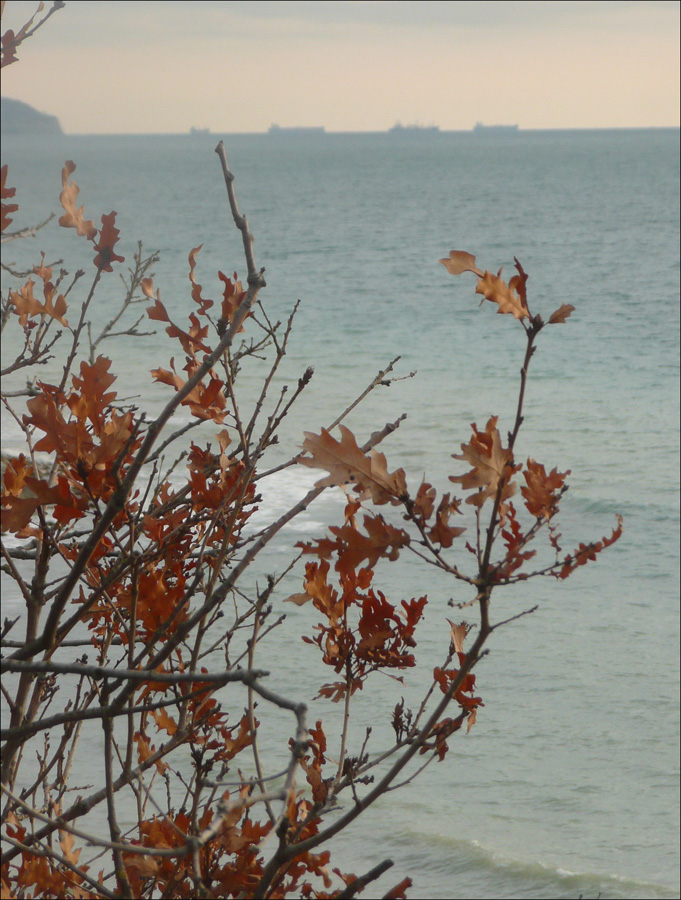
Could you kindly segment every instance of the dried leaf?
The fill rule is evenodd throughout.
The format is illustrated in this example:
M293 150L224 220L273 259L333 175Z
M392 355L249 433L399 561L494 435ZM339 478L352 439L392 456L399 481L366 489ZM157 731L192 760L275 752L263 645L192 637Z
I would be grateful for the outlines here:
M152 320L168 322L170 321L168 314L163 304L158 296L150 295L144 290L145 294L155 301L153 306L146 308L147 315ZM145 281L151 282L151 279L145 279Z
M412 509L413 515L420 520L422 524L425 524L433 513L436 496L436 490L432 485L424 481L419 487Z
M467 735L473 726L476 722L477 718L477 708L473 708L470 712L468 716L467 723Z
M450 625L450 632L455 652L459 653L463 652L463 646L469 627L466 622L462 622L457 625L449 619L447 619Z
M352 432L344 426L340 424L341 441L336 441L326 429L322 429L321 435L305 431L306 439L303 444L303 449L311 454L311 458L305 457L299 458L299 463L308 467L326 469L330 475L316 482L316 487L322 487L335 485L354 484L357 492L363 497L371 496L373 502L380 505L386 503L398 504L406 493L406 480L404 470L400 468L392 473L388 473L385 455L372 449L370 459L361 451Z
M119 238L119 230L115 228L115 220L117 213L113 211L107 215L102 215L101 218L103 227L99 233L99 241L95 244L95 248L98 252L94 259L94 265L102 271L109 272L113 271L111 264L113 262L123 262L124 258L116 254L113 249Z
M557 512L559 499L564 491L564 483L571 470L561 473L555 468L547 474L544 466L529 458L523 474L527 485L521 487L521 493L525 500L525 504L531 515L548 520Z
M309 544L299 544L305 553L313 553L323 559L328 559L333 555L337 555L336 570L343 573L359 568L364 562L369 568L374 568L379 559L384 558L395 561L398 557L400 549L410 543L409 535L403 530L386 523L381 516L371 516L365 515L364 520L365 534L352 523L347 523L341 527L331 526L330 531L335 537L335 541L327 538L316 541L316 547Z
M64 227L72 227L76 229L78 235L84 236L93 241L97 231L93 221L84 219L84 207L75 207L79 188L75 182L69 183L68 179L75 170L77 166L69 159L62 170L62 190L60 196L60 202L65 211L59 220L59 224Z
M214 301L208 299L204 299L201 295L202 286L195 279L196 258L203 246L202 244L190 251L188 259L190 267L189 278L192 285L191 294L192 298L199 308L198 311L199 315L203 315L214 305Z
M564 559L562 569L555 576L562 579L569 577L575 569L585 564L590 561L594 561L599 553L607 547L612 545L621 537L623 526L623 521L622 516L618 514L617 519L618 525L613 531L610 537L604 537L599 541L588 544L580 543L578 549Z
M503 519L505 512L504 501L510 498L515 492L515 485L511 480L511 475L521 467L513 467L513 455L510 449L503 449L500 435L496 425L498 417L494 416L489 419L484 432L479 432L475 423L471 424L475 435L468 444L461 444L462 454L453 454L454 459L463 460L471 464L473 469L461 476L450 476L449 480L455 483L460 483L465 490L479 488L478 492L467 498L465 502L480 507L489 498L495 498L500 482L504 479L499 510Z
M406 900L406 890L411 887L413 883L412 879L406 876L402 881L392 887L388 892L384 894L382 900Z
M156 296L152 277L147 277L142 279L140 285L145 296L152 300L156 300Z
M223 300L221 306L221 319L222 327L225 327L225 322L231 325L238 309L246 293L243 289L240 281L238 281L236 271L233 275L233 279L231 279L219 270L218 276L224 285L223 296ZM239 328L239 332L245 331L243 325Z
M483 277L483 273L476 265L476 257L467 252L463 251L451 250L448 258L440 259L439 262L445 266L451 275L459 275L466 271L470 271L476 274L480 277Z
M486 299L498 304L499 308L497 312L501 314L511 314L518 320L529 317L529 313L525 302L517 291L518 283L518 276L514 276L509 284L503 281L500 268L498 275L494 275L488 271L481 277L476 288L476 293L482 294Z
M569 304L562 304L549 318L548 324L559 324L564 323L574 310L576 308Z
M14 312L19 316L19 324L25 328L29 318L46 315L59 321L63 326L68 327L68 323L64 316L67 310L65 298L60 294L55 301L53 300L55 291L54 287L50 282L46 282L43 287L44 302L40 302L34 295L33 290L35 283L31 278L17 291L10 291L10 302L14 308Z
M464 533L466 529L463 527L449 525L449 520L451 515L459 510L460 501L453 499L451 501L449 493L445 493L442 497L436 513L436 520L435 524L428 532L428 538L435 543L439 543L443 548L447 548L451 547L454 539Z
M166 731L169 735L173 735L177 730L177 722L168 713L164 708L157 710L152 710L151 714L155 721L158 728Z
M99 434L104 424L105 412L116 397L116 391L107 391L116 380L115 376L110 372L111 360L106 357L99 355L92 365L83 360L80 365L80 377L74 375L72 381L74 390L67 399L67 403L72 412L81 420L89 419L94 427L95 433Z
M282 602L291 602L298 606L302 606L311 600L312 596L306 593L297 593L289 596Z
M1 229L4 233L5 230L13 220L8 214L18 210L18 204L14 203L7 204L2 201L1 208ZM3 165L0 171L1 186L0 193L2 200L8 199L15 196L16 192L16 188L10 188L6 187L6 180L8 169L8 165Z
M224 382L218 379L211 372L207 387L200 383L182 400L182 404L188 406L195 417L205 420L211 419L218 424L222 423L227 414L226 401L223 390ZM187 383L173 371L159 368L151 371L151 375L155 380L172 386L178 391Z

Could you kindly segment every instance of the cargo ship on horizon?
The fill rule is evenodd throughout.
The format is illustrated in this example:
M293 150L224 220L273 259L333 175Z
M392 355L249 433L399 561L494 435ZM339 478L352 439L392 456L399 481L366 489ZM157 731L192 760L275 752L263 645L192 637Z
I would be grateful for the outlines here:
M390 133L405 133L409 134L414 133L439 133L440 129L438 125L430 125L426 126L417 123L404 125L400 122L398 122L387 131Z

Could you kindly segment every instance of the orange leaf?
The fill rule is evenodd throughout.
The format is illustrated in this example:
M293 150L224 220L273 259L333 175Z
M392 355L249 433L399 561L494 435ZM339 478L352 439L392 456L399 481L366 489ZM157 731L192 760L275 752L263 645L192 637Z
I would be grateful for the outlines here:
M211 374L209 383L206 388L200 383L182 400L182 404L189 407L193 415L202 420L212 420L219 424L223 422L227 414L225 395L222 390L224 383ZM155 380L172 386L178 391L187 383L174 372L159 368L151 371L152 376Z
M600 541L589 544L580 543L579 548L571 555L565 558L562 569L556 576L562 580L570 576L575 569L585 564L590 561L594 561L599 553L607 547L612 545L621 537L623 526L623 518L618 513L617 517L618 525L609 538L603 537Z
M14 308L15 313L19 316L19 323L23 328L27 323L28 319L38 315L42 316L46 315L57 320L67 328L69 323L64 317L67 307L63 294L58 296L53 304L54 286L48 281L44 283L43 291L45 302L41 303L33 294L35 282L30 279L18 291L10 291L10 301ZM47 270L51 275L51 270Z
M67 399L68 406L74 414L81 420L90 419L97 435L103 426L105 410L116 397L116 391L106 391L115 382L116 377L108 371L112 361L106 357L99 355L92 365L83 360L80 365L80 377L74 375L72 379L74 390Z
M156 753L156 747L152 745L146 735L137 731L134 736L135 741L136 740L138 752L138 762L141 764L145 762ZM162 774L168 769L168 765L162 762L159 758L155 763L158 772Z
M483 277L483 273L476 265L476 257L467 252L463 251L451 250L448 258L440 259L439 262L444 265L451 274L458 275L466 271L470 271L476 273L479 277Z
M77 167L69 159L62 170L62 191L60 195L60 202L65 211L59 220L59 224L64 227L75 227L78 235L84 236L93 241L97 231L93 221L84 219L84 207L75 208L79 188L75 182L69 183L68 179Z
M312 599L311 595L304 593L297 593L289 596L282 602L291 602L298 606L301 606L308 602Z
M428 536L431 541L438 543L444 548L451 547L454 539L464 533L466 529L463 527L452 526L448 525L451 514L457 512L461 501L455 500L450 500L449 493L445 493L442 497L436 513L436 524L428 531Z
M514 276L509 284L503 281L500 270L496 276L486 271L480 279L476 288L476 293L482 294L484 298L498 304L499 308L497 312L501 314L511 314L517 319L529 318L529 314L526 304L516 289L519 283L518 276Z
M203 343L203 339L208 335L208 325L201 327L198 318L193 312L189 316L191 327L187 333L171 322L166 330L167 334L172 338L177 337L183 349L188 356L194 358L196 350L201 350L207 353L211 353L211 348Z
M199 246L191 250L188 257L190 268L189 278L192 285L191 296L194 301L199 307L198 311L200 315L205 314L207 310L213 306L214 302L209 299L204 299L201 295L202 285L196 282L195 277L196 257L203 245Z
M218 275L220 279L224 284L223 299L221 307L221 322L232 324L235 315L245 295L241 283L237 279L236 271L233 275L233 280L226 276L219 270ZM239 330L240 332L244 330L242 325Z
M153 307L147 307L146 310L148 317L153 320L169 322L170 320L164 305L163 305L158 296L155 297L152 292L150 299L154 299L155 302ZM144 293L148 296L150 295L145 288Z
M564 490L564 483L570 469L563 473L558 472L555 467L548 475L544 466L529 458L523 474L527 484L521 487L521 493L525 500L525 504L531 515L548 520L556 513L559 500Z
M576 308L569 304L563 304L550 316L548 324L559 324L564 323L574 310Z
M503 501L511 497L515 491L515 486L510 479L511 475L520 468L513 466L513 455L510 449L503 449L500 435L496 425L498 417L494 416L488 420L485 432L479 432L475 423L471 424L475 434L469 444L461 444L462 454L453 454L453 458L466 461L474 467L463 476L450 476L449 480L455 483L460 483L465 490L479 488L478 492L466 499L467 503L480 507L490 497L494 498L501 482L504 481L499 510L503 519L505 509Z
M119 238L119 230L115 228L115 222L116 212L112 211L110 214L101 216L102 223L103 227L99 233L99 242L95 244L95 248L98 252L94 259L94 265L102 271L109 272L113 271L111 264L113 262L123 262L124 258L116 254L113 249Z
M389 474L387 468L386 457L373 449L370 458L365 455L358 446L352 431L340 424L341 441L336 441L327 430L323 428L320 435L305 431L306 439L303 444L303 449L311 454L311 458L304 457L299 459L299 463L308 467L325 469L331 474L315 483L317 487L321 487L354 483L356 491L363 497L371 496L373 502L379 505L387 503L399 504L407 489L404 470L400 468Z
M336 570L342 573L346 573L357 568L366 561L367 566L373 569L380 558L395 560L399 557L399 549L410 544L409 535L403 530L386 523L381 516L364 516L366 534L360 531L350 522L341 527L332 526L330 530L335 536L335 541L328 539L318 540L316 549L306 544L299 544L306 553L313 553L323 559L328 559L333 553L337 554Z
M73 518L80 518L83 514L82 509L87 505L84 501L79 503L71 494L66 479L60 476L57 485L50 486L48 482L34 477L32 466L26 464L25 456L21 455L15 459L8 461L3 478L2 503L2 530L18 534L28 525L38 507L45 506L53 507L53 515L56 520L63 523Z
M412 879L406 876L402 881L392 887L388 892L383 895L383 900L406 900L406 890L411 887L413 883Z
M65 422L60 406L64 397L55 397L47 385L41 385L43 392L29 399L26 404L30 416L23 415L24 424L33 426L45 432L45 436L36 443L34 449L50 453L56 450L61 458L74 464L79 456L83 456L92 449L92 438L78 421Z
M75 838L71 833L59 830L60 839L59 843L62 853L66 860L74 866L76 866L81 853L81 849L75 849Z
M177 723L168 713L165 709L162 708L158 710L152 710L151 714L155 721L158 728L166 731L170 735L175 734L177 727Z
M414 500L412 511L415 516L420 519L424 525L432 514L436 497L436 492L432 485L424 481L419 487L416 497Z

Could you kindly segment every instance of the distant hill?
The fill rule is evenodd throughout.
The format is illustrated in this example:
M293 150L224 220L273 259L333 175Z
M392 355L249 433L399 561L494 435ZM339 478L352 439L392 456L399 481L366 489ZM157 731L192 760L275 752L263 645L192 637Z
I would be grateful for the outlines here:
M63 134L58 118L38 111L28 104L23 102L5 97L1 97L0 102L0 117L2 134L47 135Z

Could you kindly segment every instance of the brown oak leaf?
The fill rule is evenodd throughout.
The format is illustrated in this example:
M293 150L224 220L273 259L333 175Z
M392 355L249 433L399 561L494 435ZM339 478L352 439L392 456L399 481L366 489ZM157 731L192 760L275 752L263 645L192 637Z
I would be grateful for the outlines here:
M59 321L63 326L68 327L68 323L64 316L67 310L66 301L61 293L54 301L55 288L53 284L48 281L43 285L44 303L35 297L33 291L35 283L31 278L17 291L10 291L10 301L14 308L15 313L19 316L19 323L23 328L27 323L28 319L38 315L42 316L46 315Z
M93 240L97 233L97 229L93 221L84 219L84 207L76 207L77 196L80 190L77 184L68 180L71 174L75 171L76 167L72 160L67 160L62 170L62 190L60 196L60 202L65 211L58 221L60 226L76 228L77 235L86 236L89 240Z
M494 498L498 490L500 482L504 479L500 501L499 512L503 519L505 512L505 501L515 493L515 485L511 480L511 475L521 467L513 467L513 455L511 450L502 446L499 432L496 426L498 417L494 416L489 419L484 432L479 432L474 422L472 426L474 434L469 444L461 444L462 454L452 454L453 458L470 463L472 467L470 471L460 476L450 476L449 480L460 485L466 490L478 488L478 492L466 498L466 503L481 507L488 498Z
M451 274L456 275L461 274L466 271L470 271L476 273L479 277L483 277L483 272L476 265L476 257L465 251L451 250L448 258L439 259L439 262L444 265Z
M99 241L95 244L95 248L98 252L94 259L94 265L103 272L113 272L111 262L123 262L125 257L119 256L115 253L113 248L119 239L119 230L115 228L115 220L117 213L113 210L110 214L101 216L102 224L102 228L99 233Z
M529 318L529 312L523 298L518 292L521 281L519 276L514 276L508 285L501 277L501 268L498 274L494 275L488 271L481 277L476 288L476 293L482 294L484 298L498 304L499 308L497 312L501 314L511 314L517 319Z
M355 485L355 491L363 497L371 497L374 503L381 505L389 502L396 505L406 493L406 477L402 467L389 474L385 455L373 449L369 458L357 445L354 435L347 427L340 425L341 439L339 442L323 427L320 435L306 431L302 450L309 452L312 456L299 458L299 463L308 467L325 469L329 472L328 476L317 481L315 487L324 487L351 483Z
M529 458L523 474L527 485L521 487L521 494L525 500L525 504L531 515L548 520L557 512L558 502L564 490L564 483L571 470L561 473L555 468L547 474L544 466Z

